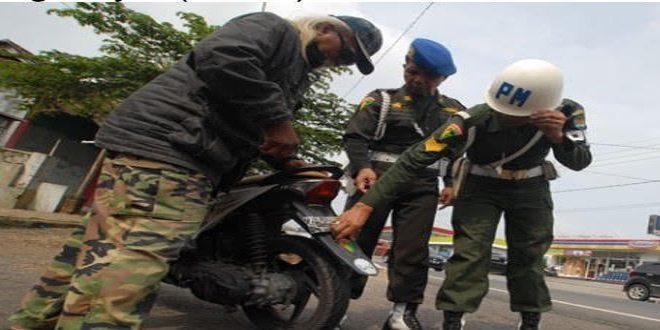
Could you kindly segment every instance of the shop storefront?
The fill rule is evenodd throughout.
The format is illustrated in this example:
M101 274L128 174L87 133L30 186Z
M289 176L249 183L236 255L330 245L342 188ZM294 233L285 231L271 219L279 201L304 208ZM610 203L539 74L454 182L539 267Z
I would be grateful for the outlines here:
M556 270L559 276L572 277L590 279L596 279L608 273L627 273L644 261L660 261L660 240L611 239L599 239L581 238L579 239L555 239L550 250L546 256L547 264Z
M598 279L619 281L619 278L600 278L605 274L627 276L628 272L644 261L660 261L660 239L614 239L592 238L556 238L545 256L545 262L549 272L554 273L559 276L589 279ZM452 254L452 230L434 227L429 244L431 253L448 257ZM391 227L384 227L375 255L384 255L388 253L392 236ZM493 255L501 255L506 256L506 241L502 238L496 238L493 245Z

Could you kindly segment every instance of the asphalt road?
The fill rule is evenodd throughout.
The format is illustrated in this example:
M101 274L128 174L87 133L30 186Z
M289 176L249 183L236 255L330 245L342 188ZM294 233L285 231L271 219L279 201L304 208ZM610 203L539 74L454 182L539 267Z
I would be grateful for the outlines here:
M552 297L553 309L550 313L544 314L543 328L548 329L660 329L660 304L648 302L637 302L629 300L622 290L622 285L572 279L556 278L546 278ZM476 313L468 317L468 323L471 317L478 321L498 322L498 317L507 314L513 314L508 309L508 294L506 290L506 277L498 275L490 275L490 289L484 303L489 305L483 307ZM430 272L430 281L436 288L441 285L444 273ZM473 329L491 329L486 326Z
M552 312L544 314L543 329L575 329L582 330L605 329L660 329L660 304L629 301L621 290L621 285L617 285L569 279L547 278L553 297L554 307ZM8 327L6 319L18 306L20 298L38 278L40 272L54 254L69 230L52 228L43 229L6 228L0 227L0 311L0 330ZM185 290L164 284L151 318L145 324L145 329L254 329L240 311L231 313L215 305L198 300ZM385 271L370 280L365 294L360 300L351 302L344 329L352 330L378 330L387 316L391 304L384 299L387 282ZM478 312L468 315L466 329L484 329L495 330L514 329L519 316L509 311L505 277L492 274L490 291L484 300ZM442 320L441 313L433 308L436 293L442 282L443 272L430 271L425 300L418 313L421 321L428 329L438 329Z

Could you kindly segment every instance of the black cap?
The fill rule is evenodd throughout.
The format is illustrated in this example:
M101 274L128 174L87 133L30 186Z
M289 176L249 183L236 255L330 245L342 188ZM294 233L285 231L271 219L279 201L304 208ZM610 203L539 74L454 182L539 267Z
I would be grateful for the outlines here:
M356 64L360 72L366 75L374 71L374 66L370 58L370 56L377 52L382 47L382 35L379 29L372 24L372 23L365 19L351 16L333 16L345 23L352 31L355 37L356 42L359 48Z

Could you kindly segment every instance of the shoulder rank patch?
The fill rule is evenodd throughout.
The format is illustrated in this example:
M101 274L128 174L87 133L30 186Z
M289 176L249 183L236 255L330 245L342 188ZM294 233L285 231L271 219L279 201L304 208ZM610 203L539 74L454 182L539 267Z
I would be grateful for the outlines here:
M404 101L412 101L412 97L409 95L405 95L403 98Z
M434 137L430 137L425 141L424 146L424 150L427 152L439 152L445 149L448 146L444 143L439 143Z
M374 103L376 99L370 96L367 96L361 101L359 105L358 110L362 110L363 108L368 106Z
M391 104L391 108L394 109L399 110L403 108L403 104L400 102L396 102Z
M445 107L441 109L443 110L441 111L449 113L454 113L458 112L458 109L449 107Z
M461 127L457 124L455 123L451 123L453 124L448 125L440 135L440 139L443 140L456 136L462 135L463 131Z

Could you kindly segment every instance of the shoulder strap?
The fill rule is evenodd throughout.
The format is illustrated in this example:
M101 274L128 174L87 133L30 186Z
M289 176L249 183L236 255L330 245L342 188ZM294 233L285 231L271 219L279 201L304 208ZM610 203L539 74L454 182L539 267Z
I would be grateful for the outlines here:
M374 133L374 140L377 141L382 139L385 133L386 125L386 120L387 114L389 110L390 104L390 94L385 91L381 91L381 96L382 100L381 103L381 107L378 121L376 129Z
M498 168L504 164L512 160L517 158L529 150L543 135L542 131L537 131L536 133L525 146L516 152L501 160L494 162L488 165L494 168Z

